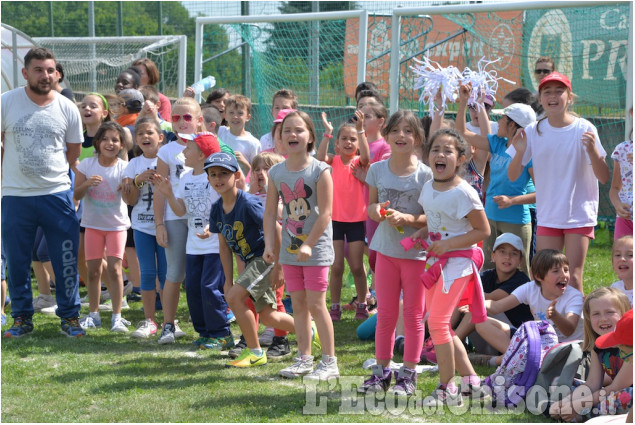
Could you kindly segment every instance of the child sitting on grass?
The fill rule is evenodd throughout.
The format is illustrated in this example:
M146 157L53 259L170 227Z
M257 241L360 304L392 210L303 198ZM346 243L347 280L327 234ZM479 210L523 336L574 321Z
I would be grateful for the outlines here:
M633 303L633 235L627 235L619 238L614 242L612 253L612 263L614 271L620 280L612 284L611 287L619 290L625 294L629 299L631 307Z
M257 332L257 323L251 310L244 303L248 297L252 299L263 324L288 332L295 332L294 319L287 314L276 311L276 298L274 292L283 282L281 265L277 261L273 264L266 263L262 257L265 246L263 227L264 208L258 198L237 188L236 183L241 173L236 158L226 153L222 152L211 156L205 166L210 186L219 193L220 199L213 205L210 217L209 232L219 233L221 259L225 277L225 294L242 332L247 346L237 358L226 365L230 367L251 367L265 365L267 361L267 356L260 347ZM234 283L232 252L236 253L247 266Z
M531 268L534 280L527 283L514 290L511 294L499 300L485 300L486 306L489 317L509 310L522 304L526 304L530 307L534 320L541 320L548 321L554 328L557 334L559 342L564 342L582 339L583 335L583 324L580 319L582 310L583 298L582 293L568 284L570 276L569 271L569 262L566 256L558 250L546 249L536 253L532 261ZM484 339L501 353L505 353L512 337L516 329L505 323L491 318L484 322L476 325L477 330ZM490 361L490 365L500 365L503 356L499 356Z

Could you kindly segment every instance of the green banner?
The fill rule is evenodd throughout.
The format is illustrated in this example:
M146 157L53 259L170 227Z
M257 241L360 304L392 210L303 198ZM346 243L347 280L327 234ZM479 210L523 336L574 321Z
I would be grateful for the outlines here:
M619 108L623 108L625 104L629 18L629 7L627 2L622 4L583 9L571 8L527 11L523 34L523 52L526 59L523 65L523 79L526 87L537 89L538 85L534 73L535 60L541 56L552 56L556 65L556 70L566 75L571 79L574 93L578 96L575 104Z

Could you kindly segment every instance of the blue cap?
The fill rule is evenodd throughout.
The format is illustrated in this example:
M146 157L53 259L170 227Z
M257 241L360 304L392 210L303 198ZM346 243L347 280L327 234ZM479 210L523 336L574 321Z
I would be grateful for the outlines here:
M236 172L240 170L238 163L234 155L224 152L219 152L213 154L208 157L204 164L204 169L215 167L221 167L226 169L232 172Z

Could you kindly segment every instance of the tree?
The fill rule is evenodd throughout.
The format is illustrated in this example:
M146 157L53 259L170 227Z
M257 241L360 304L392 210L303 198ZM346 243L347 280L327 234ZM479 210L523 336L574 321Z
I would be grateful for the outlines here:
M272 24L270 29L266 29L270 36L266 41L267 51L272 57L293 58L299 58L307 61L310 54L310 44L312 35L311 23L307 22L290 23L286 22L277 22ZM346 22L342 20L330 22L320 29L320 68L331 63L342 63L344 55L344 43L346 27ZM312 13L312 1L286 1L281 4L279 10L281 14L300 13ZM320 12L351 10L354 2L346 1L336 2L324 1L318 3Z

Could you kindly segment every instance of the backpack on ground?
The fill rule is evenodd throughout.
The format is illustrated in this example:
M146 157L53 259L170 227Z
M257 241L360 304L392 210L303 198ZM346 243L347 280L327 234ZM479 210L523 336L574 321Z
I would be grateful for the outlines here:
M551 404L570 394L572 388L574 384L574 380L586 381L590 363L590 357L589 353L583 351L581 345L582 341L576 340L557 344L548 350L543 360L543 362L536 380L535 385L541 387L548 396L545 400L542 396L537 402L537 408L549 417L549 408Z
M520 401L524 399L531 386L535 383L544 357L549 349L558 343L558 337L553 327L547 321L529 321L522 324L512 338L509 346L503 357L502 362L495 372L484 380L484 384L491 389L495 404L504 402L506 407L516 406Z

